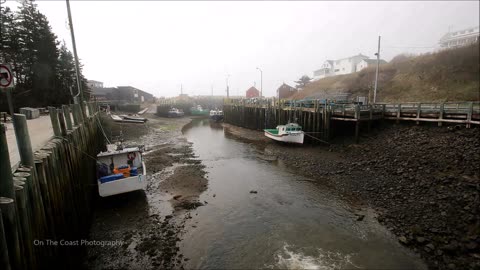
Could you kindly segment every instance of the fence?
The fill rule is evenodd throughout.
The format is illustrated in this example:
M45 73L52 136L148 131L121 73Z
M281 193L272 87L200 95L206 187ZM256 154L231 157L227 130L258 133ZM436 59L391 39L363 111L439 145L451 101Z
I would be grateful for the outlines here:
M60 109L48 107L55 136L37 152L33 153L25 115L15 114L13 118L15 131L18 142L21 160L21 165L12 174L4 125L0 123L0 156L1 160L0 191L0 269L34 269L78 267L78 256L80 245L65 245L86 236L89 227L94 192L96 164L94 158L104 144L99 128L97 105L88 102L88 111L79 104L64 106Z

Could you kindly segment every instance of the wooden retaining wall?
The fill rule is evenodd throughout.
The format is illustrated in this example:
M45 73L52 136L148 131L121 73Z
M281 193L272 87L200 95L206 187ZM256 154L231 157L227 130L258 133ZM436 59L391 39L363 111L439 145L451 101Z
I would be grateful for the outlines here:
M25 116L20 114L14 114L15 133L20 147L21 165L12 174L4 125L0 123L0 211L0 269L66 269L79 267L79 254L83 248L79 239L85 239L90 223L94 198L96 191L96 165L95 158L98 151L104 148L104 141L99 128L98 112L94 103L87 103L88 111L78 104L57 108L49 107L54 133L54 137L40 150L33 154ZM72 110L73 119L69 118Z
M200 105L204 109L210 109L221 108L223 105L223 99L216 97L211 97L206 96L202 97L198 97L187 100L166 99L158 101L157 106L157 110L156 115L164 117L168 116L168 112L172 107L183 110L186 115L190 115L190 110L193 106Z
M465 124L467 128L480 124L480 102L419 103L361 105L352 103L338 104L323 100L303 100L299 101L293 100L279 100L273 99L252 100L240 99L235 100L225 99L223 108L225 121L227 123L246 128L258 130L268 129L291 122L295 122L302 126L306 136L305 143L314 142L318 143L327 142L334 134L332 123L349 122L353 123L355 140L359 140L360 129L363 124L369 131L373 122L379 120L414 121L418 124L422 122L436 122L440 126L444 123Z
M321 106L320 102L316 101L312 107L307 110L297 107L287 106L281 101L268 102L261 104L247 104L245 100L238 102L226 101L223 107L224 115L224 122L241 127L258 130L269 129L273 129L278 125L282 125L291 122L295 122L302 126L303 130L306 134L305 138L305 142L312 143L324 143L328 141L330 137L330 108L327 106Z

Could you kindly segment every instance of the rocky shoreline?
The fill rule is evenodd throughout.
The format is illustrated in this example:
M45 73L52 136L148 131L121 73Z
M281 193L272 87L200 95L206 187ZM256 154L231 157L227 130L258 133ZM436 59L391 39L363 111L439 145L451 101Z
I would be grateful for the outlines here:
M387 124L375 130L359 144L333 144L326 146L294 146L273 142L265 143L262 132L245 129L225 124L225 129L235 136L257 143L258 147L263 148L264 155L279 160L289 168L329 187L347 200L372 208L377 212L377 219L398 237L399 242L423 256L430 269L480 269L480 128L443 127L400 125Z

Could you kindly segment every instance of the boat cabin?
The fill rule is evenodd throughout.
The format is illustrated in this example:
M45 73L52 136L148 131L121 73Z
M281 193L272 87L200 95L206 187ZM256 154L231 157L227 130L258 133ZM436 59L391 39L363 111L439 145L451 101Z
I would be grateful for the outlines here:
M143 160L140 149L137 147L133 147L112 151L102 152L97 155L97 173L99 193L100 196L104 197L127 192L144 189L146 185L145 177L146 173L146 169Z

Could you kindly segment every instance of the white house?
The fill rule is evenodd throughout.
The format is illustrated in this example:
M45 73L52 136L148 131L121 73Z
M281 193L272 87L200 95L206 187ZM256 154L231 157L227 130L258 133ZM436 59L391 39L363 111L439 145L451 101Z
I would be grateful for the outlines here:
M440 46L443 48L453 48L461 46L463 46L474 43L479 41L479 26L475 26L477 27L473 27L453 32L449 32L442 37L439 42Z
M88 80L87 83L88 87L92 89L95 88L103 88L103 82L92 80Z
M376 66L377 62L377 60L375 59L363 59L357 64L356 69L357 73L358 72L368 67L372 66ZM388 63L384 60L380 59L379 61L379 65L382 65Z
M319 79L331 76L338 75L353 73L357 71L357 64L361 61L370 57L360 54L354 56L337 60L328 60L323 63L321 69L314 71L314 79Z

